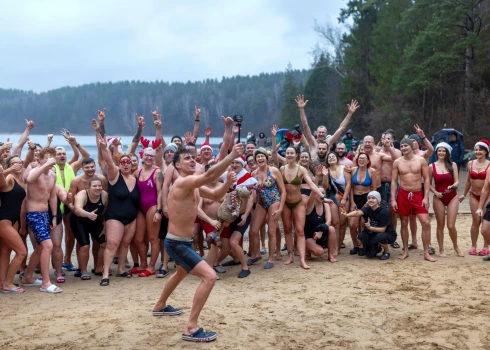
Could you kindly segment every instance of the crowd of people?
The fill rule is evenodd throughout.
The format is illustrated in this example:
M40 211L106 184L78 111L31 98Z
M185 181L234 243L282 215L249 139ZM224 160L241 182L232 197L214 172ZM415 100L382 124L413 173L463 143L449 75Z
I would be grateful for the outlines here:
M305 112L306 100L300 95L296 99L303 131L300 138L293 139L282 155L278 151L281 146L276 125L272 126L270 144L264 132L243 142L237 138L241 125L223 116L224 134L216 155L209 141L213 130L208 126L205 130L205 140L196 146L200 128L200 110L196 108L194 130L166 141L162 135L162 118L157 110L151 113L156 134L153 141L144 138L145 117L136 115L138 127L131 144L124 149L120 138L107 138L105 127L106 110L98 111L98 119L91 120L98 152L93 158L69 131L63 129L62 133L75 154L69 161L64 146L51 147L53 135L48 135L47 145L34 144L28 139L35 122L26 120L26 128L14 149L9 139L0 145L0 285L3 294L21 294L30 286L38 286L41 292L60 293L66 272L71 271L84 282L100 275L100 286L110 286L111 264L117 265L114 272L117 278L152 277L165 278L169 273L169 262L174 261L176 269L166 282L162 293L153 310L154 317L180 315L183 311L168 304L169 297L181 281L190 273L201 278L189 319L182 338L191 341L210 341L216 339L216 332L205 332L197 323L198 317L214 285L227 266L240 265L239 278L250 277L252 266L267 255L263 268L270 270L284 258L284 264L293 264L297 255L302 269L310 269L308 260L325 255L327 261L335 263L341 250L346 248L345 235L348 226L352 245L348 254L390 260L393 248L400 248L397 242L398 219L403 249L399 259L407 259L411 249L418 249L417 221L420 226L425 261L435 262L429 218L429 192L433 193L433 207L436 219L439 256L444 257L444 226L448 228L451 241L457 256L464 256L458 244L455 224L460 202L469 194L472 217L470 255L480 255L490 262L490 209L486 207L490 186L488 155L490 142L482 140L474 146L476 159L468 163L469 174L462 197L457 196L459 165L450 160L454 150L450 142L440 142L434 148L418 125L414 126L416 132L397 141L393 130L383 131L378 144L370 134L358 141L347 127L359 104L353 100L348 106L348 113L336 131L329 136L326 126L320 126L312 133ZM27 236L35 249L27 259ZM476 249L480 231L483 236L483 249ZM249 244L245 247L242 240L248 230ZM50 264L53 268L56 284L51 282ZM27 142L27 155L22 159L22 149ZM93 257L93 269L88 268L90 253ZM75 249L77 268L71 261ZM13 283L17 273L21 285ZM434 152L436 161L428 164Z

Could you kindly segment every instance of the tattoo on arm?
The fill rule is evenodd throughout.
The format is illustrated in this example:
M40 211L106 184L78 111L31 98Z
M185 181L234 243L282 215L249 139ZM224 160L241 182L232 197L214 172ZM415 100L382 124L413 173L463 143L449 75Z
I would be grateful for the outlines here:
M105 137L106 134L105 127L104 123L100 123L98 131L101 136L104 137Z
M142 129L138 128L132 140L133 143L138 143L140 139L142 133Z
M164 181L164 177L162 172L158 172L157 179L161 187L162 186L163 186Z

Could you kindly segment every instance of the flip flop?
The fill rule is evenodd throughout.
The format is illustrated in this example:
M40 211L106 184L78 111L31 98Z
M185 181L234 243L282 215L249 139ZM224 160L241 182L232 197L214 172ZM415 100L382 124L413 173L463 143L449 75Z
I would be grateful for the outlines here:
M186 341L199 342L209 342L214 341L217 337L217 336L216 332L207 332L202 329L204 328L199 328L197 331L191 334L185 335L187 334L182 334L182 339Z
M121 274L116 274L116 277L126 278L130 278L133 276L130 273L126 272L125 272Z
M146 270L141 270L137 267L133 267L129 272L131 274L139 274L144 272Z
M42 292L45 292L53 294L61 293L62 291L61 289L56 286L57 285L52 284L47 288L40 288L41 293Z
M34 283L30 284L23 284L23 286L28 287L41 286L42 284L42 280L38 278L39 279L36 279Z
M25 292L25 290L19 287L14 287L9 290L5 290L3 289L2 288L1 293L6 294L20 294Z
M400 248L400 246L396 241L392 244L391 245L392 247L396 249Z
M90 274L86 273L84 275L83 273L80 277L81 280L91 280L91 278Z
M62 276L58 276L60 277L56 277L56 282L59 283L65 283L66 281L64 277Z
M418 249L418 247L412 244L409 244L408 246L408 250L413 250Z
M103 278L100 282L100 286L109 286L109 282L110 282L109 278Z
M154 272L150 272L149 270L145 270L138 274L138 277L147 277L157 274L153 271Z

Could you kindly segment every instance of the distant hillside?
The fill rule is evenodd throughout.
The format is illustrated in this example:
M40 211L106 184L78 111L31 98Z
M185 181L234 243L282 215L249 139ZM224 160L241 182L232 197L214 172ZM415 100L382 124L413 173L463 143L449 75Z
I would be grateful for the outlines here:
M135 112L151 119L150 111L158 107L163 117L164 134L182 134L186 131L192 131L195 105L201 108L202 132L206 125L210 125L217 136L223 132L221 115L229 116L240 114L244 116L243 129L252 132L268 131L273 122L278 122L281 110L281 91L284 79L284 73L264 73L257 76L239 76L205 81L181 83L128 81L90 84L77 87L65 87L39 94L25 91L0 89L0 121L3 132L21 132L24 127L24 119L33 119L36 124L36 133L53 133L64 127L78 134L87 134L92 132L90 121L96 117L98 109L107 108L107 129L110 134L132 134L135 129ZM294 78L298 84L304 84L308 75L308 70L294 70Z

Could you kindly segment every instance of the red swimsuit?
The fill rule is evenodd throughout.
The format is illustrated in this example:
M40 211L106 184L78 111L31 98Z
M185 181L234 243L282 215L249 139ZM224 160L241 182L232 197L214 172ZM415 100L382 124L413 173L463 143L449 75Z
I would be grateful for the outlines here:
M469 171L470 179L473 180L483 180L483 182L486 178L486 174L488 169L490 165L490 162L487 166L484 171L478 172L473 170L473 160L470 165L470 173ZM472 191L470 191L470 195L471 195L479 201L481 196L476 194Z
M437 174L435 163L432 163L433 171L433 175L436 191L442 193L444 197L439 198L446 207L457 194L457 190L453 189L447 192L447 188L453 184L454 180L450 173L442 174Z

